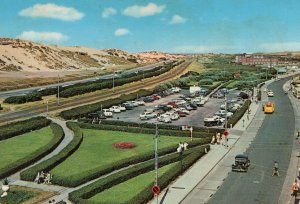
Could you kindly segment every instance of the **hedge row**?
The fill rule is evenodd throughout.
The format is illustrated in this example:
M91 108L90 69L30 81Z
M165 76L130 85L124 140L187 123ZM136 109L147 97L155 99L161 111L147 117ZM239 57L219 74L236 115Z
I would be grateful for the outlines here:
M35 117L25 120L16 122L1 126L0 127L0 141L3 140L16 136L35 130L40 129L47 126L51 123L51 120L41 116L37 116L39 117Z
M153 166L154 160L149 160L149 161L139 164L127 169L119 171L119 172L108 176L80 189L74 191L69 194L69 200L75 203L90 204L96 203L86 199L88 199L101 192L114 186L147 172L153 170ZM159 184L162 190L164 188L183 172L180 170L185 170L188 168L196 161L205 154L205 148L209 151L209 144L204 146L198 147L186 150L183 154L182 159L183 167L179 164L175 166L166 173L158 178ZM149 185L137 196L127 203L146 203L154 196L151 192L151 186ZM176 153L172 153L159 159L159 168L164 166L175 162L180 161L180 156Z
M227 125L228 123L227 128L228 126L229 128L231 123L233 127L243 116L248 109L249 105L250 107L251 102L250 100L246 100L242 107L241 108L241 109L234 113L234 115L229 119Z
M150 123L145 123L129 122L118 120L102 120L101 123L103 125L108 125L123 126L139 128L156 128L156 124ZM214 133L220 131L222 131L222 129L216 128L197 127L196 127L193 127L193 132L199 132ZM182 128L182 126L171 125L165 124L157 124L158 129L173 130L181 130ZM79 119L80 122L88 123L92 123L93 120L91 119Z
M179 61L179 62L173 64L169 63L165 65L158 66L153 69L149 70L145 70L141 72L135 72L128 74L125 76L120 78L108 79L103 80L103 79L97 80L99 81L81 83L71 86L68 87L60 93L60 96L65 98L92 92L103 89L109 89L113 87L114 86L120 86L129 83L141 80L145 78L148 78L160 75L163 73L167 72L180 63L184 62L183 61ZM114 80L114 84L113 85L112 80Z
M6 177L23 169L24 168L33 164L51 152L60 144L64 137L64 133L62 128L58 125L54 123L51 123L50 126L52 130L53 136L53 137L49 143L42 147L37 150L26 157L19 160L1 169L0 170L0 179L2 179ZM32 178L33 181L36 175L36 174L35 174L33 180Z
M261 96L262 94L260 88L257 93L257 97L258 101L261 101Z
M62 150L56 155L32 167L24 171L20 174L22 180L32 181L36 178L37 173L41 171L48 172L55 167L61 163L78 149L83 139L83 134L81 131L80 127L75 123L71 122L67 122L67 127L71 129L74 133L74 137L70 143Z
M33 93L29 93L25 95L15 96L11 96L7 98L3 101L4 103L13 104L20 104L29 102L38 101L42 100L42 95L40 93L36 92L31 92Z
M53 179L52 183L63 186L70 187L75 187L85 183L89 181L100 177L104 175L128 166L142 162L152 159L154 156L153 151L150 151L146 153L141 155L137 155L130 158L123 159L108 165L102 166L86 171L82 172L79 174L74 175L70 176L66 179L58 176L54 176ZM176 150L178 146L177 144L172 146L164 148L159 150L159 155L163 155L171 153L176 151ZM209 143L211 139L209 138L205 138L207 139L196 140L189 142L189 147L193 147Z
M156 131L155 128L137 127L123 126L111 125L99 124L79 123L79 124L81 128L90 129L106 130L117 131L127 132L136 133L141 133L145 134L154 135ZM169 129L160 129L159 127L159 131L160 135L167 136L187 137L191 136L190 135L190 131L175 130ZM200 132L193 131L193 133L192 133L194 138L205 138L210 137L215 134L214 133Z
M101 106L103 108L107 108L113 105L115 105L131 100L135 100L137 95L140 96L140 97L149 95L153 93L153 92L145 90L139 90L139 91L129 94L125 94L117 98L110 99L95 103L91 104L85 105L67 110L61 112L60 115L63 118L68 120L77 118L85 116L87 116L88 113L95 112L101 110Z

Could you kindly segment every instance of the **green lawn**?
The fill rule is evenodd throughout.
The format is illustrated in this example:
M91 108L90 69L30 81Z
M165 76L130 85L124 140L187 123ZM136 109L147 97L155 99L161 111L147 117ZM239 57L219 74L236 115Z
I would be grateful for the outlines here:
M97 169L124 159L143 154L143 153L152 152L154 148L154 135L132 133L115 131L97 130L87 129L83 129L84 136L83 141L78 150L60 165L54 168L51 172L55 177L59 177L61 179L70 179L70 176L79 175L90 170ZM162 148L177 144L181 141L184 142L185 140L183 138L167 136L160 137L159 148ZM115 142L122 142L120 141L133 142L138 146L132 149L118 149L112 146ZM189 138L186 138L186 141L189 141Z
M41 129L20 135L6 140L0 141L0 170L17 161L25 158L29 155L38 150L45 147L51 140L53 138L53 134L51 129L50 127L46 127Z
M96 195L89 199L91 201L97 202L101 201L101 203L125 203L127 202L140 193L145 190L146 187L154 183L154 171L152 171L138 176L131 179L106 190ZM158 169L158 173L160 177L162 175L165 173L170 169L176 165L178 163L173 163Z
M198 72L196 73L201 73L205 71L205 66L204 68L203 63L195 61L194 61L188 66L187 70L189 71Z
M231 89L236 87L236 85L238 82L238 80L233 80L231 83L226 86L227 89Z

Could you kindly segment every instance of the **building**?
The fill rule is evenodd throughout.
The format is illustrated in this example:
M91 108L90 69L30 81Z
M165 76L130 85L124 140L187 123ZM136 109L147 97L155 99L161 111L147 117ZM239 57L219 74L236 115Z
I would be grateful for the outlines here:
M245 65L268 65L273 66L278 64L279 60L278 58L274 57L267 57L263 55L257 55L243 54L241 55L237 55L235 59L235 63L239 63Z

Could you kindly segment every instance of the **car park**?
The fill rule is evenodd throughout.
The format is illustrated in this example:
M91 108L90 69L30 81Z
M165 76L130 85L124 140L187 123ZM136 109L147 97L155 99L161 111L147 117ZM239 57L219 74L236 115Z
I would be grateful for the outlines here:
M237 172L247 172L250 165L250 161L246 155L245 155L240 154L235 156L235 162L236 163L232 164L232 171Z

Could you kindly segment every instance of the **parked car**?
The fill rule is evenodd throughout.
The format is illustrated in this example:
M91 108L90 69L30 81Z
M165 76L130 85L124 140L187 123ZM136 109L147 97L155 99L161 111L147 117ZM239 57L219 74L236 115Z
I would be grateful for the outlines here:
M173 107L174 108L179 106L175 103L177 102L168 102L167 106L168 105L169 105Z
M246 155L238 154L240 155L236 155L235 159L235 163L233 164L232 165L232 171L237 172L247 172L250 165L250 161Z
M189 113L190 112L186 109L181 107L177 108L174 108L174 111L179 111L183 112L188 115Z
M189 106L194 110L196 110L198 106L196 105L198 104L193 103L189 103Z
M127 101L127 103L128 103L134 106L134 107L138 107L139 105L139 103L135 101Z
M145 102L152 102L155 100L150 96L145 96L147 97L142 97L142 100Z
M221 110L217 111L214 115L218 116L223 117L227 116L228 118L232 116L234 114L231 112L229 112L225 110Z
M212 97L215 98L224 98L224 94L220 92L215 92L217 93L212 94Z
M189 111L194 110L194 108L193 108L188 104L186 104L182 107Z
M160 115L157 119L159 122L170 123L172 122L170 117L166 115Z
M249 97L249 95L248 94L244 92L240 92L239 95L242 99L248 99Z
M109 108L109 112L110 111L114 113L120 113L121 112L121 108L120 110L119 106L113 106Z
M153 95L150 96L155 100L158 100L162 97L157 94L153 94Z
M117 107L122 111L126 111L126 109L125 105L122 105L122 104Z
M204 125L207 126L213 126L220 125L225 122L225 119L219 116L213 115L215 116L204 118Z
M178 93L182 90L178 87L172 87L171 90L173 93Z
M146 103L142 100L136 100L135 102L140 106L146 105L144 104Z
M148 111L145 112L141 114L140 115L140 119L142 120L146 120L154 118L158 117L157 116L157 114L153 112L146 112Z
M130 103L124 103L121 105L125 106L126 110L130 110L134 109L134 106Z
M179 110L175 112L181 117L186 117L188 114Z
M176 120L180 118L181 117L177 114L179 113L173 112L167 112L164 114L162 114L167 116L170 117L171 120Z
M105 117L112 117L113 115L113 113L108 109L104 109L102 110Z

